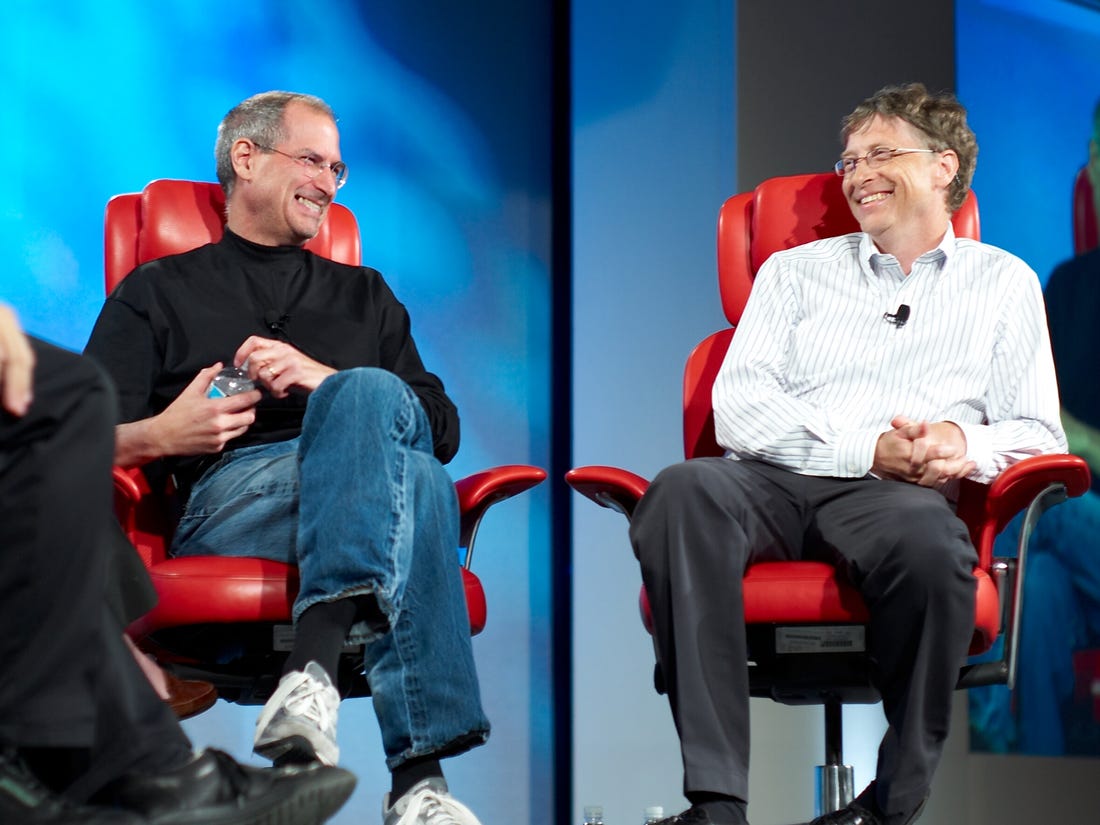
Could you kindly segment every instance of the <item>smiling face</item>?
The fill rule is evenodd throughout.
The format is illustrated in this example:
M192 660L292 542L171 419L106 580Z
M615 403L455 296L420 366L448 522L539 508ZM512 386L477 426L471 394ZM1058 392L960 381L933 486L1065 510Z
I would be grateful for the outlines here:
M253 242L270 246L303 244L318 233L336 193L337 185L332 172L327 167L318 174L295 158L309 157L322 164L330 164L340 160L338 128L330 116L303 103L291 102L283 114L283 138L271 152L247 139L239 139L230 150L237 178L229 199L228 226L233 232Z
M950 215L947 206L947 189L958 170L958 160L952 149L940 152L901 154L873 170L864 160L843 178L843 190L849 205L862 230L868 233L880 251L911 259L935 247L943 237ZM928 148L928 137L905 120L874 115L865 125L848 136L843 157L862 157L876 148Z

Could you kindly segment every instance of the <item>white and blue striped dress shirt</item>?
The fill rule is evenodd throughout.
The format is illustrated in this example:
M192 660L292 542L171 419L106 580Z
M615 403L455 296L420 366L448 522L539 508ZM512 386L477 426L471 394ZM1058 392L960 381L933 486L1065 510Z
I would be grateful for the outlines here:
M955 236L950 227L939 247L919 257L906 277L894 256L878 253L868 234L858 233L817 241L773 255L759 270L742 319L712 390L717 439L731 458L756 458L808 475L861 478L871 470L877 439L899 414L915 420L956 422L966 435L968 455L977 465L970 478L987 483L1012 462L1036 454L1065 452L1066 443L1059 416L1059 400L1040 284L1034 272L1018 258L995 247ZM909 320L899 327L883 317L905 304L911 309Z

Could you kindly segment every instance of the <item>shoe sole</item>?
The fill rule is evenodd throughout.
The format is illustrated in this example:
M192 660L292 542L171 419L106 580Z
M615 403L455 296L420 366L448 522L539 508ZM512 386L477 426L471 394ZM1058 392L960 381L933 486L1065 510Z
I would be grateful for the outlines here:
M275 767L282 767L290 765L329 764L319 757L313 745L308 738L298 735L294 735L269 742L254 745L254 752L263 757L272 761Z
M327 767L325 768L303 768L297 778L301 780L292 787L285 787L282 795L270 793L263 797L250 800L241 805L235 802L228 805L171 812L164 816L147 819L149 825L319 825L327 820L341 808L355 789L356 777L345 769ZM282 778L282 782L289 783L289 778Z

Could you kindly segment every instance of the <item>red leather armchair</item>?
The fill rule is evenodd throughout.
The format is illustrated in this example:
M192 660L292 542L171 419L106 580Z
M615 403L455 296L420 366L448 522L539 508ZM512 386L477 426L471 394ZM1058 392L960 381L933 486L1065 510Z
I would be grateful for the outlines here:
M751 693L789 704L824 704L827 760L819 775L819 810L842 808L853 797L851 770L842 765L841 704L847 702L873 702L879 699L856 637L846 632L868 620L862 597L827 563L799 561L762 563L749 568L742 583L751 660L748 664ZM733 196L722 206L718 221L718 277L723 310L731 326L709 336L689 355L683 381L683 433L685 458L724 454L715 441L711 389L761 264L776 250L860 229L844 200L839 179L831 173L777 178L763 182L754 191ZM1043 509L1069 495L1080 495L1089 487L1089 471L1084 461L1071 455L1032 457L1009 468L989 486L964 481L959 507L980 557L974 576L978 595L971 655L988 651L1001 633L1005 635L1005 656L999 661L968 664L959 675L959 688L1015 680L1015 632L1020 606L1020 578L1029 530ZM585 466L572 469L565 477L572 487L593 501L630 517L649 481L626 470L603 466ZM833 653L784 653L777 640L787 627L807 631L813 626L840 629L836 637L850 646ZM1030 512L1019 559L993 559L993 539L1014 515L1026 507ZM957 236L979 237L979 216L973 192L952 220ZM644 588L639 600L645 622L648 609Z
M274 688L289 641L291 608L299 587L296 567L264 559L215 556L172 558L167 555L174 527L172 491L152 490L140 469L115 469L115 505L119 521L145 564L160 598L158 605L128 629L139 645L184 675L212 680L223 698L244 703L262 703ZM105 220L105 283L108 293L138 264L220 239L225 219L224 195L217 183L159 180L149 183L141 193L121 194L108 201ZM461 513L460 549L466 550L462 570L472 634L480 632L486 624L486 598L480 581L470 568L474 541L480 521L490 506L539 484L546 476L542 469L524 465L507 465L486 470L455 482ZM348 264L360 264L360 238L355 217L344 205L332 204L320 233L305 246L318 254ZM350 652L340 674L344 695L363 695L369 691L356 670L356 652Z

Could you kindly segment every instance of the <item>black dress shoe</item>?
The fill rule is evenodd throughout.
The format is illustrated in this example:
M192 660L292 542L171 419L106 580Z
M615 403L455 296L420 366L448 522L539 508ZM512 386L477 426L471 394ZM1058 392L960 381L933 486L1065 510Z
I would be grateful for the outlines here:
M263 769L241 765L220 750L208 749L180 768L164 774L125 777L111 784L101 796L118 806L138 813L151 825L313 825L319 825L337 811L352 793L356 783L355 776L345 769L318 765Z
M657 821L656 825L711 825L711 821L707 812L702 808L697 806L693 806L682 813Z
M679 814L658 821L655 825L721 825L720 823L716 823L710 817L706 809L694 804L691 808Z
M917 820L923 810L925 802L923 800L914 812L907 816L899 817L887 817L876 811L870 810L858 801L854 801L844 808L815 818L805 825L909 825Z
M27 767L16 751L3 748L0 752L0 823L18 823L22 825L141 825L144 821L131 812L102 807L75 804L49 790Z
M883 821L872 812L856 803L852 803L846 807L834 812L828 813L814 819L806 825L884 825Z

